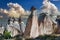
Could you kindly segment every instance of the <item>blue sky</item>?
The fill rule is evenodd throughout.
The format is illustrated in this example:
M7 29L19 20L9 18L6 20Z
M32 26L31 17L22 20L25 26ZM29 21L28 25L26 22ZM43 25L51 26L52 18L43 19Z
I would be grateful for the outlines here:
M37 8L35 9L40 9L41 5L42 7L42 1L44 0L0 0L0 8L6 9L10 9L9 8L7 5L7 3L13 2L11 3L17 3L21 5L25 10L29 10L31 6L35 6ZM4 14L0 13L0 15L5 16L1 19L0 17L0 24L1 24L5 25L7 20L7 18L6 14ZM56 5L59 10L60 10L60 0L49 0Z
M12 2L13 3L17 3L21 5L22 5L25 10L29 10L31 6L35 6L37 9L41 9L40 8L42 5L42 1L44 0L0 0L0 8L8 9L9 7L8 8L7 3ZM50 0L51 2L55 4L58 8L60 11L60 0Z

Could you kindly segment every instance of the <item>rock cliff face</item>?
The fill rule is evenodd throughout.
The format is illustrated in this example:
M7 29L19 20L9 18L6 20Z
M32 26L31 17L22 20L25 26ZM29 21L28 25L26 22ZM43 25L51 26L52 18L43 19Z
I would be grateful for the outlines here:
M58 25L57 31L54 33L59 34L60 34L60 18L59 18L55 21L57 21Z
M31 13L28 19L25 32L24 35L26 37L34 38L38 36L39 35L38 32L38 20L36 15L35 14L35 8L33 6L31 9Z
M32 19L33 15L31 13L28 19L26 27L24 36L30 36L31 27L32 23Z
M50 18L49 16L45 15L45 13L41 15L42 17L42 19L40 19L39 25L40 23L39 27L40 31L39 29L40 35L44 35L44 34L48 35L53 33L53 24L52 26L53 23Z
M30 33L32 24L33 14L33 10L32 9L34 9L34 7L31 8L31 14L29 16L27 22L25 31L24 36L26 36L30 37Z
M45 12L40 13L39 17L36 16L34 12L37 12L34 10L35 11L31 11L31 13L28 19L25 31L24 36L27 37L25 36L34 38L37 37L39 35L49 35L55 32L57 27L57 24L54 23L51 18L52 18L48 12L47 11ZM32 10L33 10L33 9L32 8ZM49 15L48 16L48 14L49 14Z

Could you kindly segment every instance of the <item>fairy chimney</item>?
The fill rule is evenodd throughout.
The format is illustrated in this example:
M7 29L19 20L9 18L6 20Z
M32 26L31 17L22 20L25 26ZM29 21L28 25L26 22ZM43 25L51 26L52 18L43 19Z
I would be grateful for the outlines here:
M31 13L28 18L25 31L24 34L24 36L30 36L31 27L32 23L33 13L33 11L36 9L33 5L30 10L31 12Z

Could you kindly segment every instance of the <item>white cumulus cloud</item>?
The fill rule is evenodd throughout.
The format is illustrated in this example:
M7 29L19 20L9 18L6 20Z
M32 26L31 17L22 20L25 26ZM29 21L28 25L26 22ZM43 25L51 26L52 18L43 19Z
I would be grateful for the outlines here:
M42 5L41 10L45 11L43 12L52 13L50 12L57 13L58 12L58 8L55 6L56 5L52 3L48 0L44 0L43 3L43 7Z
M9 10L0 8L0 12L3 13L8 14L8 16L13 17L20 18L18 17L22 15L26 15L26 13L27 13L22 6L17 3L8 3L7 6L10 7Z

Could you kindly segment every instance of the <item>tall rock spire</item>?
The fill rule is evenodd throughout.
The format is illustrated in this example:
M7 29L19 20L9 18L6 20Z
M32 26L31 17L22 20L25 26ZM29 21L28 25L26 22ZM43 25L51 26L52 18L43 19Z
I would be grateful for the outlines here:
M24 36L30 37L30 34L32 25L33 15L33 11L36 9L33 5L30 10L31 12L31 13L28 18L25 31Z

